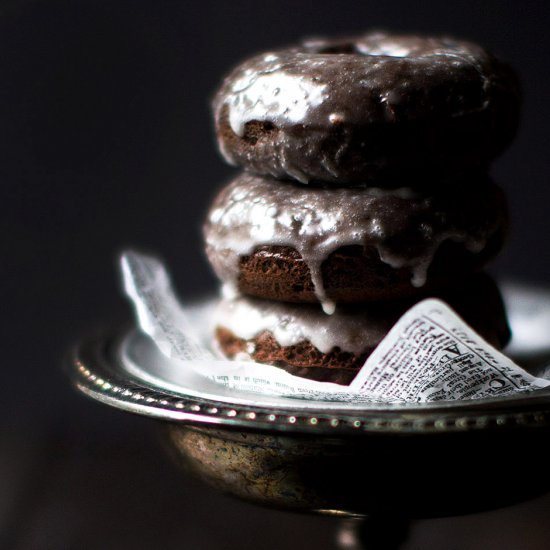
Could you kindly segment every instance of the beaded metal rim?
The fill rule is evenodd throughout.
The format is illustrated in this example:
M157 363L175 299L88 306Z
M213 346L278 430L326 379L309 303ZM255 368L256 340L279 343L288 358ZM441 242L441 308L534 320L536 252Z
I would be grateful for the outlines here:
M421 406L376 408L357 411L338 409L332 411L257 407L231 404L226 402L176 395L134 379L122 368L117 357L117 351L125 334L119 331L86 339L74 348L69 357L68 366L73 384L79 391L95 400L125 411L164 420L201 424L223 425L254 430L317 434L356 433L405 434L438 433L550 426L550 390L539 390L522 397L486 399L478 402L436 403Z

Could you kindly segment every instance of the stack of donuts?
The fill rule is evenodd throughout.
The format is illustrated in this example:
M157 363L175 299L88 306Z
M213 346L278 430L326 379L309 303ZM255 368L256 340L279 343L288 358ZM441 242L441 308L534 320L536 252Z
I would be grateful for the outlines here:
M298 46L257 55L235 68L225 79L213 102L219 147L226 161L243 169L215 198L204 227L207 256L224 288L214 321L215 346L225 358L245 358L280 367L292 374L347 385L400 316L423 297L438 297L446 302L489 343L501 349L510 336L499 288L482 269L501 249L508 229L505 193L487 176L490 163L512 141L518 124L520 95L517 79L509 67L475 44L448 38L392 35L378 32L351 39L309 40Z

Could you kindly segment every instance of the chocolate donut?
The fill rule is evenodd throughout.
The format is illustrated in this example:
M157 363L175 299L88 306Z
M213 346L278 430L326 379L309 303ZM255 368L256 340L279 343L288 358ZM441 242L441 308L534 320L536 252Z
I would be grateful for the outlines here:
M325 315L318 306L285 304L263 300L240 297L221 301L214 316L215 347L226 357L248 359L281 367L292 374L318 380L349 384L368 357L396 322L414 303L409 300L368 304L361 307L340 307L332 316ZM487 275L475 275L454 288L434 295L450 304L474 329L494 346L500 348L506 344L510 335L501 297L496 284Z
M467 190L453 187L437 192L424 192L407 188L385 189L371 187L325 188L295 184L243 173L223 189L214 201L204 227L207 255L218 277L236 290L253 296L288 302L321 302L327 311L334 310L334 303L349 303L391 299L424 294L430 290L450 283L480 268L500 250L507 230L507 209L504 193L486 178Z
M226 77L213 102L219 147L226 160L255 173L307 183L313 181L353 184L376 181L377 185L407 176L407 180L436 178L441 184L459 174L482 170L512 141L518 124L520 97L518 81L510 68L476 44L445 38L392 35L375 31L358 38L308 41L297 47L262 54L245 61Z

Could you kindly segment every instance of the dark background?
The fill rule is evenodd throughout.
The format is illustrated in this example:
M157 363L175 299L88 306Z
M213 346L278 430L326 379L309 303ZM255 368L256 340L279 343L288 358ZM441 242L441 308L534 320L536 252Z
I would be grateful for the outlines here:
M85 543L94 548L152 547L143 530L198 537L189 547L248 547L274 520L287 527L270 531L273 544L289 544L284 534L295 528L295 541L325 541L333 523L256 510L217 496L180 477L159 454L147 421L112 411L75 395L61 371L61 358L69 345L91 329L126 318L128 310L120 295L116 270L117 251L129 244L153 251L167 260L181 296L190 299L214 290L217 285L203 257L200 223L214 192L232 173L216 153L208 102L222 75L235 63L254 52L292 42L304 35L349 34L373 28L453 34L480 42L511 63L520 74L524 90L523 122L516 142L494 166L494 178L508 191L513 221L511 242L493 268L498 276L550 284L549 203L550 43L550 4L543 1L338 1L216 2L3 0L0 4L0 300L2 345L0 419L0 527L14 548L60 548ZM425 535L435 548L450 548L447 536L460 541L456 548L476 548L470 532L474 523L481 532L491 521L425 523ZM215 534L230 527L218 518L217 529L200 527L212 505L215 514L245 515L253 536L240 531L227 541ZM495 516L494 522L510 530L496 548L511 548L522 524ZM175 513L172 506L189 507L188 489L199 503L193 528ZM152 469L156 474L144 484L148 514L134 492L136 482ZM103 522L105 537L90 535L95 520ZM103 490L101 468L106 469L110 488ZM97 482L82 483L84 467ZM132 468L120 465L132 456ZM67 531L67 516L73 527Z

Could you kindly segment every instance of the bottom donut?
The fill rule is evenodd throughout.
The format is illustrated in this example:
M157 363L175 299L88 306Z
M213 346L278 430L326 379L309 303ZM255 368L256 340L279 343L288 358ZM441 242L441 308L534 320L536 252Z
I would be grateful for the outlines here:
M326 315L318 305L292 304L242 297L223 299L219 304L213 318L214 344L219 353L228 359L244 359L277 366L292 374L314 380L331 382L346 385L352 381L368 357L397 321L419 299L364 304L353 306L339 307L333 315ZM446 302L477 332L494 347L501 349L509 340L510 332L501 295L495 282L486 274L479 274L454 287L424 297L436 297Z

